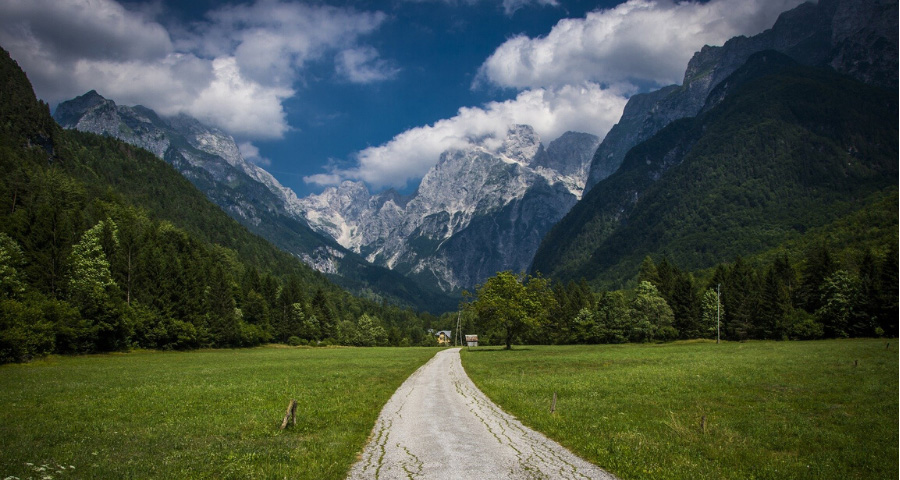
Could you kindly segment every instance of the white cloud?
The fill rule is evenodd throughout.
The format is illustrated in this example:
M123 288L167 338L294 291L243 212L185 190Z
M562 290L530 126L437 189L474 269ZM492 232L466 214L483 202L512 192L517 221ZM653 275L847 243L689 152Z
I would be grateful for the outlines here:
M398 135L385 144L360 151L357 155L358 166L350 169L332 169L326 174L305 177L306 183L335 184L347 179L363 180L376 188L386 186L404 187L408 181L420 179L437 161L441 153L452 148L463 148L475 141L494 140L499 144L512 124L527 124L532 126L544 141L551 141L569 130L574 130L604 135L618 119L626 101L625 92L613 89L602 89L596 84L588 83L576 86L571 85L550 89L535 89L522 92L514 99L502 102L491 102L481 107L462 107L454 117L438 121L432 125L413 128Z
M456 116L425 126L409 129L382 145L361 150L356 156L357 165L352 168L329 167L328 173L304 178L308 183L334 184L347 179L363 180L376 188L389 185L399 187L422 177L438 160L441 153L449 149L465 147L476 139L500 142L511 124L530 124L546 142L569 130L593 133L602 137L620 117L628 96L636 91L635 83L654 82L661 85L679 82L690 57L705 44L721 44L735 35L757 33L771 26L781 12L798 4L803 0L711 0L707 2L675 2L671 0L630 0L612 9L591 12L583 19L563 19L544 37L515 36L504 43L481 65L476 81L521 90L516 99L486 104L480 108L461 108ZM504 0L503 5L510 14L532 0ZM556 2L538 0L538 4L552 4Z
M518 10L532 4L536 4L542 6L549 6L558 7L559 5L558 0L503 0L502 5L505 13L509 16L513 15Z
M246 160L262 167L267 167L271 166L271 160L262 156L258 148L250 142L243 142L237 145L243 158Z
M362 47L358 48L345 50L339 53L336 58L336 67L337 73L343 76L351 82L364 84L387 80L395 77L399 73L399 69L390 65L389 63L379 58L378 51L371 47Z
M712 0L708 2L660 0L630 0L611 9L591 12L583 19L562 19L545 37L531 38L520 35L506 41L483 63L476 81L520 89L556 86L586 81L610 84L625 82L648 81L661 85L681 82L684 69L692 54L706 44L720 45L733 36L755 34L771 26L780 13L799 4L803 0Z
M212 63L214 79L188 107L189 113L202 120L213 121L229 132L238 132L243 136L259 138L281 138L288 128L281 102L295 94L293 90L276 86L264 87L257 83L244 78L233 57L216 58Z
M128 10L114 0L0 0L0 42L28 74L39 97L54 104L94 89L122 104L142 104L163 114L187 113L242 138L280 138L289 128L282 103L296 93L294 89L308 63L345 50L367 52L368 57L347 71L372 81L389 78L393 71L373 52L359 46L361 37L376 30L387 17L382 13L270 0L225 7L209 12L203 22L167 29L141 11Z
M373 32L381 26L388 17L382 12L363 12L324 5L309 5L271 0L258 0L255 4L227 6L208 14L210 22L197 26L194 41L202 46L203 51L219 56L226 54L233 55L242 71L249 78L259 82L290 86L296 78L296 72L304 67L307 62L321 58L325 54L340 50L355 48L359 37ZM229 50L223 52L223 46Z
M518 10L529 6L533 4L539 6L546 6L559 7L559 0L504 0L500 1L496 0L487 0L492 3L499 3L502 7L504 12L507 16L511 16ZM438 2L453 6L464 5L471 6L485 0L404 0L415 3Z

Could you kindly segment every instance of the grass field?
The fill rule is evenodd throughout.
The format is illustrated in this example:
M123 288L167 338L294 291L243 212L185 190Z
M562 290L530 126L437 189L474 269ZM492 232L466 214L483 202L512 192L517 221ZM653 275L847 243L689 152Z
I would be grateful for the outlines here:
M511 351L492 349L462 350L463 363L470 377L489 397L526 424L550 436L588 460L623 478L734 479L898 479L898 346L895 340L847 340L810 342L682 343L655 345L520 347ZM555 413L549 413L554 391L558 397Z
M53 357L28 364L0 366L0 477L36 478L288 478L333 479L343 478L366 440L383 405L406 378L435 353L436 349L342 348L313 349L266 348L178 353L143 352L75 357ZM298 399L298 424L283 431L279 427L290 398Z

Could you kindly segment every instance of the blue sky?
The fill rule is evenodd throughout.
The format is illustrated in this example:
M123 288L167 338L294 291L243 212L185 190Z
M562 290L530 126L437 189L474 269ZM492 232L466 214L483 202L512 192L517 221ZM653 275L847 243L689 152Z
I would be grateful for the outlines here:
M497 141L512 123L530 123L547 143L570 129L603 136L618 119L629 95L680 81L689 58L705 44L719 45L736 34L752 35L772 26L779 13L798 4L800 0L618 1L551 0L231 1L0 0L0 43L27 72L38 95L52 106L92 89L123 105L143 104L163 114L187 113L234 135L246 157L259 164L302 197L345 180L363 180L375 191L392 187L409 192L444 150L477 141Z

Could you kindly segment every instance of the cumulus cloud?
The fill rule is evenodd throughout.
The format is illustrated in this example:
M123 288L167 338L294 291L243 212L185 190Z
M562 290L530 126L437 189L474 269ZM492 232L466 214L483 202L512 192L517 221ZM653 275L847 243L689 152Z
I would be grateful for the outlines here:
M294 87L309 62L347 50L364 52L369 56L353 65L357 68L346 72L372 81L389 78L392 71L374 52L359 49L359 38L376 30L387 19L383 13L271 0L225 7L209 12L203 22L166 28L144 11L128 10L114 0L7 0L0 3L0 42L27 72L39 96L53 104L95 89L122 104L142 104L164 114L187 113L243 138L280 138L289 128L282 102L295 94Z
M243 135L259 138L271 137L280 138L289 128L285 120L285 113L280 102L294 94L293 90L276 86L265 87L243 77L234 57L219 57L212 62L214 78L209 84L188 107L189 112L196 117L215 122L227 131L239 132Z
M258 148L250 142L243 142L238 144L239 151L244 159L262 167L267 167L271 166L271 160L262 156Z
M394 77L399 73L399 69L392 66L384 60L380 59L377 50L371 47L362 47L358 48L345 50L339 53L335 59L337 72L351 82L364 84L387 80Z
M354 49L360 36L372 33L382 25L387 18L383 12L363 12L324 5L311 5L283 2L276 0L258 0L255 4L226 6L208 14L208 22L195 25L193 35L187 37L186 42L199 45L204 53L216 56L231 54L247 77L257 82L290 85L296 78L296 72L306 64L336 50Z
M780 13L799 4L803 0L721 0L676 2L671 0L630 0L611 9L595 11L580 19L562 19L546 36L533 38L521 35L506 40L481 66L475 84L486 83L518 89L555 86L587 81L609 84L628 82L653 82L659 85L680 83L684 69L692 54L706 44L720 45L733 36L755 34L771 26Z
M499 145L512 124L529 124L547 142L570 130L584 131L603 136L618 119L626 101L625 92L617 89L602 89L598 84L586 83L581 85L568 85L558 88L534 89L521 92L516 98L502 102L491 102L481 107L466 107L459 109L455 116L432 124L407 130L383 145L364 149L357 154L358 166L348 169L332 168L328 173L305 177L305 181L322 185L336 184L347 179L362 180L375 187L391 186L403 188L409 181L419 179L435 164L441 153L449 149L466 147L476 142Z
M529 124L548 142L570 129L604 136L619 118L629 95L637 91L635 84L655 83L661 85L679 82L690 57L705 44L721 44L733 36L755 34L771 26L780 13L804 0L711 0L707 2L662 0L630 0L614 8L590 12L585 18L560 20L545 37L531 38L521 35L506 40L480 67L474 86L485 83L520 90L516 98L503 102L492 102L479 108L461 108L454 117L405 131L383 145L364 149L356 155L357 166L350 168L329 167L327 173L304 178L309 183L334 184L347 179L363 180L374 187L389 186L400 187L423 176L438 160L441 153L449 149L466 147L476 140L498 143L512 124ZM555 5L555 0L503 0L503 5L508 14L525 5L533 3Z

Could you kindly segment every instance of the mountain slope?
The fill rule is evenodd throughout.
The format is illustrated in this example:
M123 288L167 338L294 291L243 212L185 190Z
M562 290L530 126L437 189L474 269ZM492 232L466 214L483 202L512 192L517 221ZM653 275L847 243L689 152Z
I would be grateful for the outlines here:
M283 250L294 255L321 272L328 274L332 280L354 292L425 310L438 312L455 307L455 302L437 292L427 291L401 275L370 264L331 239L313 231L305 222L296 195L259 166L246 161L229 135L185 115L165 118L142 106L122 107L92 91L57 106L54 116L63 127L113 137L145 149L172 165L211 200L251 231L265 238Z
M423 178L416 192L407 198L391 191L371 196L364 184L349 182L301 200L311 225L379 265L383 265L427 284L437 284L447 291L470 288L501 270L523 271L527 268L542 237L580 198L591 154L599 142L598 138L588 134L568 132L544 148L538 136L529 125L512 126L501 145L493 148L481 143L443 153L439 161Z
M822 0L817 3L806 3L780 15L772 28L752 37L741 36L730 39L721 47L706 46L689 61L682 84L631 97L620 120L608 133L594 155L585 191L589 191L601 180L616 171L630 149L677 119L695 116L706 105L710 92L755 53L764 50L776 50L805 65L814 66L828 66L867 83L897 89L898 9L896 0Z
M561 279L585 278L603 285L622 285L632 278L643 256L664 253L685 269L703 268L730 257L764 251L813 227L824 225L861 207L862 198L897 183L897 95L827 71L798 66L790 59L775 52L761 52L726 80L732 93L723 97L719 104L696 117L678 120L628 152L620 169L591 190L546 237L536 255L532 269Z
M0 52L0 188L0 363L25 360L46 353L80 353L134 348L180 349L213 346L249 346L296 336L303 341L326 339L354 345L368 339L363 328L380 329L379 343L418 343L427 336L420 320L410 313L365 299L354 298L299 260L248 231L204 196L174 168L147 151L109 137L62 129L53 121L47 105L37 101L26 76L5 50Z

